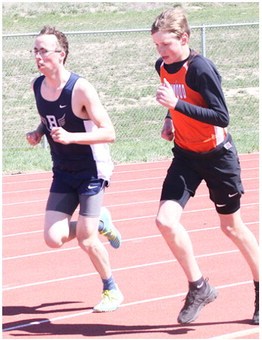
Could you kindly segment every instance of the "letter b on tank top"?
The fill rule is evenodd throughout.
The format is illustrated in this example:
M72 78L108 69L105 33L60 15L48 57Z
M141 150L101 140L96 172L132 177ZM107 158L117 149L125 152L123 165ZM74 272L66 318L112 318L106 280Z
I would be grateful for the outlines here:
M47 115L46 118L47 118L50 130L53 128L58 127L57 120L56 122L56 117L53 115Z

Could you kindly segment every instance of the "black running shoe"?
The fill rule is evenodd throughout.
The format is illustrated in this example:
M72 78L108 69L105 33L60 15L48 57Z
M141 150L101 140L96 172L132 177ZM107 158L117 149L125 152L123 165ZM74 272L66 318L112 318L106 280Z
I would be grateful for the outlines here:
M185 300L186 300L184 305L180 312L177 320L178 322L183 324L193 322L198 316L202 308L209 303L213 301L217 298L218 294L217 290L211 286L210 286L208 282L206 281L205 285L207 286L203 289L197 290L189 290Z
M258 325L259 323L259 291L257 290L255 290L255 309L252 321L253 324Z

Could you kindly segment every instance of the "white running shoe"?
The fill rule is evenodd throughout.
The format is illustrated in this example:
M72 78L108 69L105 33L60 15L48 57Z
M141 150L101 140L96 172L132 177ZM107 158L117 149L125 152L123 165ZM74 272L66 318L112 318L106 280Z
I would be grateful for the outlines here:
M102 299L100 303L96 305L93 309L94 312L108 312L116 310L120 305L123 302L124 298L121 292L117 286L117 289L108 290L104 290L102 293Z

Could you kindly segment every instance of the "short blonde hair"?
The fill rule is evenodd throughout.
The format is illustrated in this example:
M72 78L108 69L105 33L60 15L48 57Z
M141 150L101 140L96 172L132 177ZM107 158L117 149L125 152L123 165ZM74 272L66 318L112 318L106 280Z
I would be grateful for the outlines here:
M151 27L151 34L153 34L159 31L163 31L173 33L177 36L178 40L182 37L183 33L187 33L189 37L190 35L190 29L185 12L182 7L179 6L169 9L166 10L159 15L157 17Z

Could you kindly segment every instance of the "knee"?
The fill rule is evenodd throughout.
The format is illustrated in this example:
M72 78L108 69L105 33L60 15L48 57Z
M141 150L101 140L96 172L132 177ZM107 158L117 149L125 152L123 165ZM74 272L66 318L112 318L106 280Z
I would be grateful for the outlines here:
M163 219L159 216L157 216L155 220L155 223L158 229L161 230L163 227L164 229L164 226L165 224Z
M59 238L54 238L49 235L50 234L45 234L44 237L45 242L48 247L53 248L60 248L63 244L64 242Z
M88 253L94 252L97 247L97 245L98 237L97 240L94 238L89 238L77 237L79 247Z
M173 227L168 220L164 218L161 216L157 216L155 220L156 225L158 229L162 234L166 233L172 229L173 229Z
M155 221L157 227L161 233L169 233L172 231L172 234L180 224L180 220L183 209L181 205L178 203L174 201L162 201L160 205Z
M240 213L238 210L237 212L233 214L223 215L219 214L220 220L220 227L223 232L227 237L232 238L241 238L246 233L246 229L247 229L241 218Z
M67 242L70 232L69 222L70 220L70 216L64 213L53 211L47 210L45 215L44 230L44 240L48 247L53 248L58 248L62 246L65 242Z
M244 228L241 226L237 226L233 224L222 224L221 227L221 229L225 235L231 239L236 239L236 238L240 239L244 236L245 232Z
M221 225L220 227L223 232L227 237L231 237L233 229L231 226L227 225Z

